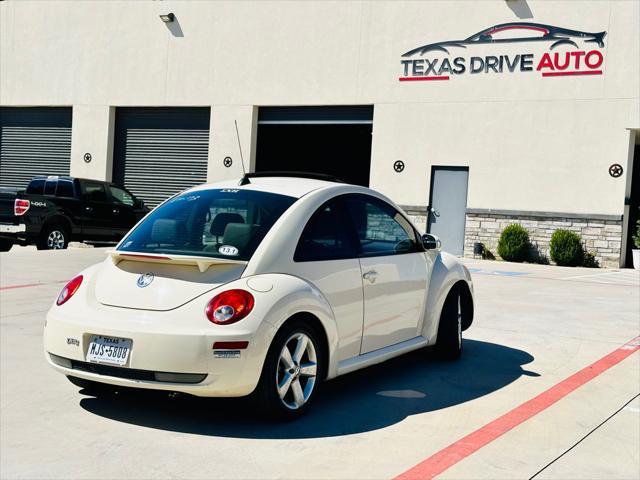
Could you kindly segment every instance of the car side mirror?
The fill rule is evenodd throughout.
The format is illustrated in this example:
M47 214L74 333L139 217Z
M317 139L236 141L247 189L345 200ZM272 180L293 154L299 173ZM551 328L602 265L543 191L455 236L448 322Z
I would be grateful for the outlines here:
M441 251L441 242L439 238L435 235L427 233L422 236L422 240L423 246L426 250L436 250Z

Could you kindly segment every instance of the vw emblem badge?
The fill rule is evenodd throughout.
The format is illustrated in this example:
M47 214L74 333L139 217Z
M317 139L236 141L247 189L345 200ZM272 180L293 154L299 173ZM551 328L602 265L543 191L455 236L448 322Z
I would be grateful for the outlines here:
M150 283L151 284L154 279L154 274L152 273L145 273L141 275L140 275L137 280L137 286L141 288L147 287Z

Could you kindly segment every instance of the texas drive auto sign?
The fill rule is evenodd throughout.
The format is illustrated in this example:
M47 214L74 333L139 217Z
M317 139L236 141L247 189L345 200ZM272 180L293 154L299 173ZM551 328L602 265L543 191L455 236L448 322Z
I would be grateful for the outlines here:
M601 75L604 58L603 52L605 32L592 33L535 23L506 23L493 26L462 40L452 40L429 44L410 50L402 55L401 64L402 71L399 81L414 81L447 80L454 76L473 74L526 72L540 72L542 77L588 75ZM508 43L539 43L548 44L550 50L540 55L525 52L513 55L459 56L453 57L449 50L487 44L498 45ZM571 50L553 51L560 46L568 46ZM436 52L443 52L449 56L444 58L441 53L436 56Z

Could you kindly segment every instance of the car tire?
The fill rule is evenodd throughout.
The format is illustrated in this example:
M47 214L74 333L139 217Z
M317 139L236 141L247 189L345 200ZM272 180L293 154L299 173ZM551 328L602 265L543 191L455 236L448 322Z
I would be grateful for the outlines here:
M296 321L290 324L286 324L275 336L267 354L258 385L252 395L252 399L258 412L266 417L279 420L292 420L301 416L305 413L316 396L326 370L326 362L323 345L320 341L320 336L314 328L301 321Z
M55 224L44 227L38 240L36 246L38 250L61 249L67 249L69 241L69 236L65 228L60 225Z
M92 396L110 396L116 394L116 388L110 385L97 382L76 377L71 376L67 376L67 379L73 384L82 389L85 394Z
M0 240L0 252L5 252L9 251L12 247L13 246L13 242L10 240Z
M459 288L454 286L450 291L446 299L442 310L434 352L438 358L445 360L452 361L459 359L461 355L462 347L462 310L463 306L462 295Z

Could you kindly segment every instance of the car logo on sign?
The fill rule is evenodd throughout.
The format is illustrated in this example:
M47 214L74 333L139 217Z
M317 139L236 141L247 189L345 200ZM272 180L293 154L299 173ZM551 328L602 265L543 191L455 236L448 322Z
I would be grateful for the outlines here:
M152 273L145 273L139 276L137 280L137 286L141 288L147 287L150 283L151 284L154 279L154 274Z

